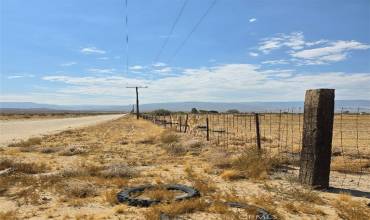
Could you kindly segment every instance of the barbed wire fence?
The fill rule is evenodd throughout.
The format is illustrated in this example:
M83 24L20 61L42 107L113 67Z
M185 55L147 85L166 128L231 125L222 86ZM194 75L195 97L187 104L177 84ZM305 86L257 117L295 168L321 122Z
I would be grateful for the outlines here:
M235 114L221 113L192 114L180 113L172 113L168 115L160 115L144 114L143 118L149 120L163 127L172 129L178 132L191 134L195 137L209 141L216 146L219 146L226 151L241 152L249 147L254 147L262 149L272 156L277 157L286 165L286 173L297 176L298 174L302 141L303 123L303 108L290 108L272 112L264 111L256 113L239 113ZM362 108L342 108L335 113L334 120L332 147L332 153L330 179L330 185L334 187L370 191L370 109Z

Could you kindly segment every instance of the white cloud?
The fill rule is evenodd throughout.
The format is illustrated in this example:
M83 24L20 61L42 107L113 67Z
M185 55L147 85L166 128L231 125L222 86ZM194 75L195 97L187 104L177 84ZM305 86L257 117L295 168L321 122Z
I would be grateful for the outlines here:
M355 50L362 50L369 49L370 45L368 45L355 41L337 41L335 42L331 42L328 46L311 49L309 49L293 52L292 51L291 56L295 58L301 59L308 64L322 64L341 61L346 59L348 51Z
M293 32L289 34L278 34L276 37L268 38L263 39L259 44L258 50L266 54L270 53L273 49L274 50L278 49L282 47L287 47L294 50L298 50L303 48L305 44L304 37L302 32Z
M172 71L172 68L170 67L165 67L163 68L162 68L154 70L154 72L159 73L168 73Z
M86 54L106 54L106 51L99 49L95 47L85 47L87 48L82 48L80 51L81 53Z
M32 74L13 74L15 75L11 75L7 76L8 79L12 79L27 78L31 78L36 77Z
M265 54L269 54L273 50L284 48L284 47L288 49L286 52L292 57L291 61L299 65L317 65L330 63L342 61L346 59L349 51L356 50L362 50L369 49L370 45L364 44L353 40L351 41L335 41L321 40L309 42L310 41L305 41L303 33L299 32L295 32L288 34L278 34L274 37L268 38L263 39L259 44L258 50ZM266 61L265 64L274 64L269 61ZM315 46L317 48L311 48Z
M141 70L145 69L145 67L140 65L133 65L135 66L130 66L130 68L128 69L133 70Z
M66 67L70 66L75 65L78 63L76 62L68 62L60 64L60 66Z
M282 59L278 60L271 60L263 61L262 64L276 65L289 64L289 61Z
M182 74L176 75L168 75L164 77L149 80L145 79L131 78L120 76L82 77L62 76L47 76L42 79L52 82L63 82L66 86L58 91L59 93L80 96L80 95L103 96L119 97L122 102L132 103L134 95L131 90L126 92L123 88L128 85L148 85L149 88L141 91L143 103L154 102L185 101L232 101L236 102L247 101L280 101L303 100L305 89L320 88L324 87L337 89L337 99L365 99L370 97L370 73L351 73L335 72L313 73L300 73L293 70L282 70L278 69L262 70L259 66L248 64L227 64L225 65L205 68L183 70ZM132 95L128 98L123 98L128 94ZM101 97L102 103L106 101Z
M91 68L86 71L88 71L94 73L104 74L108 74L112 73L116 71L117 70L113 68L107 69L103 69L95 68Z
M255 57L259 56L259 54L254 52L250 52L249 55L253 57Z
M249 18L249 23L252 23L257 21L257 19L255 18L251 18L250 20Z
M153 66L156 67L162 67L167 66L167 64L162 62L156 62L158 63L154 63Z

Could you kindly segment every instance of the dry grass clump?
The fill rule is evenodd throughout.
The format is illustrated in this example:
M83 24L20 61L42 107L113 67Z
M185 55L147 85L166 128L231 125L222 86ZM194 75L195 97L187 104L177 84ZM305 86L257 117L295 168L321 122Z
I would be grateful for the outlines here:
M104 201L108 203L113 206L114 205L120 204L119 203L117 199L117 196L118 190L112 189L113 190L108 190L104 192L103 197Z
M61 150L62 149L58 147L54 147L48 146L50 147L44 147L40 149L40 152L46 154L55 153Z
M367 207L365 203L352 199L349 195L348 195L343 194L338 197L338 199L331 205L336 208L338 213L339 217L343 219L348 219L348 220L352 219L361 220L366 220L370 219L370 211L368 207Z
M20 219L17 216L17 215L16 211L0 211L0 220L15 220Z
M21 141L16 143L9 144L8 147L21 147L19 148L30 147L36 145L40 145L42 141L41 138L35 137L33 138L29 138L29 139L25 141Z
M163 146L163 147L170 155L179 156L185 155L187 153L187 149L181 144L183 143L172 142L174 143L170 143Z
M35 174L42 173L48 170L48 168L45 163L41 163L35 164L37 163L31 163L15 162L8 159L2 159L4 160L0 160L0 170L4 170L8 168L10 168L14 171L13 172L28 174Z
M155 144L156 140L156 138L153 134L152 136L149 136L141 138L137 140L136 141L137 144Z
M176 134L176 133L168 131L165 131L161 133L160 137L160 141L165 144L170 144L176 142L180 141L179 140L179 135Z
M215 162L214 166L218 168L229 168L221 174L224 179L232 180L239 179L243 177L255 179L263 179L267 177L268 173L272 171L278 164L277 160L269 156L266 152L258 150L254 148L248 148L240 155L236 158L230 158L228 159L224 157L217 158L216 162Z
M327 214L320 209L321 208L316 207L310 203L290 201L291 202L284 203L284 209L293 214L300 214L300 213L312 215L317 216L324 216Z
M99 176L106 178L112 178L117 177L126 178L130 178L134 177L138 175L138 171L134 169L133 168L123 164L113 164L106 167L102 170L99 172Z
M362 172L362 170L370 167L370 159L364 160L352 158L340 157L333 157L332 161L331 162L331 170L340 172L345 173L350 173L357 174Z
M145 190L140 196L140 197L154 200L165 201L172 201L176 198L174 197L178 194L176 192L172 190L168 190L164 188L160 187L159 188L149 189Z
M144 215L147 220L159 220L162 213L170 217L171 218L173 218L179 215L193 213L199 211L205 211L209 206L209 204L205 201L201 199L191 199L193 200L188 200L167 204L163 204L155 206L154 206L147 211Z
M91 183L75 180L74 180L62 183L60 187L56 187L59 191L59 193L63 194L68 197L80 198L84 198L96 196L98 195L97 190L97 188Z
M74 145L70 146L65 149L62 152L61 151L59 155L64 156L70 156L82 154L87 153L87 150L82 146L72 146Z
M224 179L225 180L236 180L241 179L246 177L240 172L241 171L230 169L232 170L226 170L221 173L220 177Z

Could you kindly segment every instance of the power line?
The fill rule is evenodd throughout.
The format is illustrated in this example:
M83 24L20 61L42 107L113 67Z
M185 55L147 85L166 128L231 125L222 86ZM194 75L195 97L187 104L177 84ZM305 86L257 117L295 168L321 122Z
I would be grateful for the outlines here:
M194 32L195 32L202 22L206 17L217 2L217 0L213 0L213 1L209 6L205 12L198 21L189 33L184 40L177 48L170 59L167 61L170 62L176 57L179 52L184 46L186 43L190 38Z
M160 57L164 49L167 45L170 38L170 36L172 36L174 30L183 13L184 10L188 2L188 0L185 0L179 12L176 17L168 34L159 51L155 59L154 63L156 63Z
M128 0L125 0L125 22L126 32L125 36L126 50L126 74L128 74L129 66L129 38L128 21Z

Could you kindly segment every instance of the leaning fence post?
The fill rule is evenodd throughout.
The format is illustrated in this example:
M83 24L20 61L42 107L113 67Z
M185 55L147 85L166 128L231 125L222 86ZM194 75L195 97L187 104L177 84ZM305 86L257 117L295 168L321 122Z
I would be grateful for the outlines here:
M256 139L257 149L260 150L261 150L261 146L260 131L259 116L259 114L257 113L255 113L255 117L256 131Z
M334 113L334 105L335 89L316 89L314 90L307 90L305 95L303 127L302 142L302 147L300 159L300 164L299 179L302 184L308 185L317 188L329 188L330 164L331 160L332 140Z
M187 131L188 125L188 114L186 114L185 122L185 126L184 133L188 132Z
M206 120L206 138L208 142L209 140L209 120L207 115Z
M179 131L181 134L182 130L182 118L180 115L179 122Z

